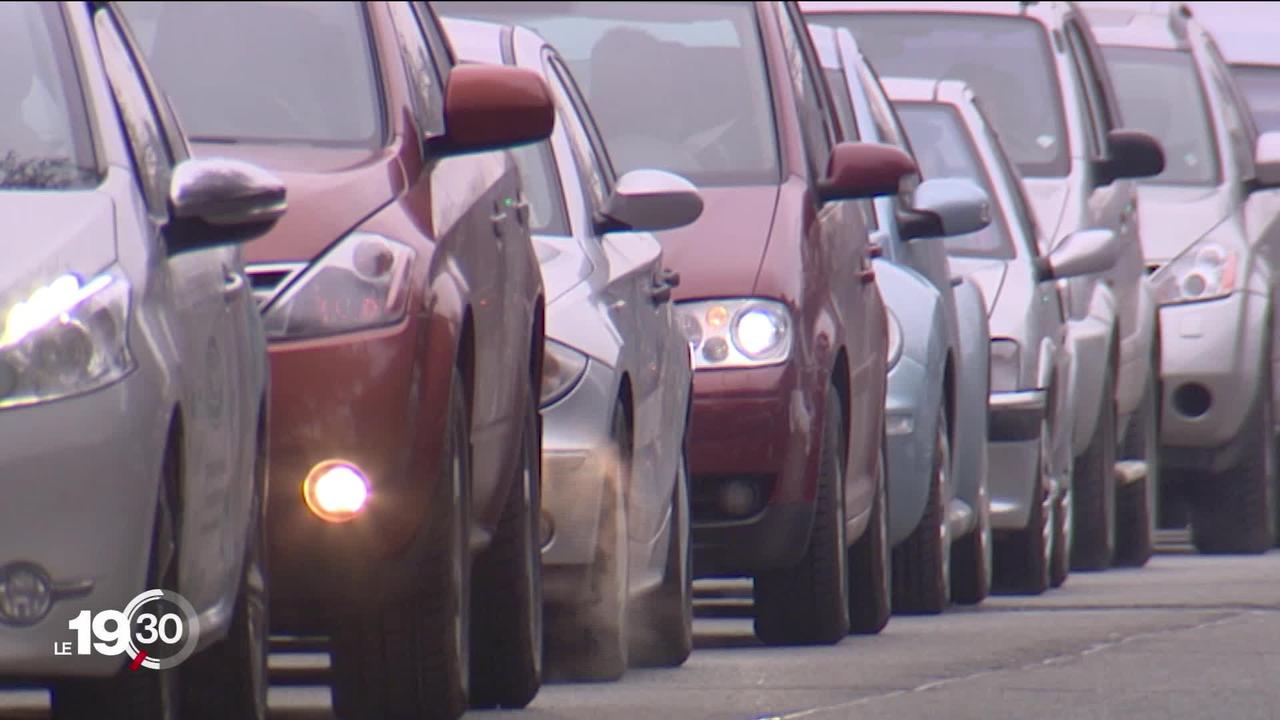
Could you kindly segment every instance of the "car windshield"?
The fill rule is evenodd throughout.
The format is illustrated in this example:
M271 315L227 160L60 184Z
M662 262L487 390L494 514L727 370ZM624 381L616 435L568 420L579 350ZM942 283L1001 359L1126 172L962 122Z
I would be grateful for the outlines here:
M1045 31L1038 22L1026 18L942 13L860 13L840 15L814 15L815 22L848 28L855 36L861 50L874 64L880 76L962 79L980 96L986 99L990 114L1016 164L1025 175L1037 177L1062 177L1069 171L1069 152L1058 82Z
M1118 94L1121 111L1127 126L1150 133L1162 143L1166 161L1165 170L1157 176L1141 181L1145 183L1191 185L1216 185L1220 178L1220 166L1206 99L1193 58L1189 52L1143 48L1109 47L1104 49L1104 55ZM1171 105L1176 105L1180 111L1171 112Z
M1233 67L1233 75L1248 103L1259 132L1280 131L1280 67L1264 66L1248 66L1242 65Z
M0 109L0 189L37 189L54 190L90 187L99 181L81 88L59 6L49 3L0 3Z
M696 184L707 186L777 183L780 174L772 107L754 6L748 2L614 3L566 2L438 2L432 4L443 15L523 25L536 30L559 50L583 90L619 175L640 168L659 168L683 175Z
M364 12L357 2L126 2L121 4L159 83L168 94L193 142L289 142L341 146L377 146L382 141L380 102Z
M916 160L924 178L969 178L985 191L993 203L997 197L988 174L959 115L953 107L932 103L898 103L896 109L912 146L916 151ZM1008 259L1014 256L1003 214L994 212L992 221L987 227L975 232L949 237L944 240L948 253L952 255Z

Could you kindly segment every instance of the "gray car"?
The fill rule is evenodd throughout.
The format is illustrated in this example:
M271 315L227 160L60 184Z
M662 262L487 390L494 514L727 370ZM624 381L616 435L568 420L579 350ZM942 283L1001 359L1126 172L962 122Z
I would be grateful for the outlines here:
M80 3L7 3L0 5L0 220L7 236L0 273L0 472L7 500L0 506L0 675L51 684L54 718L266 718L266 590L262 565L267 371L263 331L236 245L268 230L285 210L284 185L258 168L231 160L192 159L169 104L153 83L114 8ZM149 590L175 591L188 601L196 621L182 632L197 644L178 670L157 670L160 652L136 632L138 655L108 654L111 623L96 622ZM85 618L92 615L96 644L91 645Z
M891 345L886 402L886 463L888 470L889 540L894 547L893 606L900 612L940 612L952 598L964 604L984 600L990 589L991 542L986 459L989 346L988 322L981 292L972 281L952 273L947 247L963 253L967 235L988 225L991 199L970 181L956 178L924 179L910 204L900 197L864 201L868 227L883 256L874 262L877 281L891 316L890 325L900 342ZM847 136L912 149L876 76L849 31L811 24L810 30ZM942 223L925 222L930 215Z
M1157 136L1167 150L1166 170L1139 187L1143 248L1160 304L1162 404L1160 466L1169 472L1160 479L1189 505L1193 542L1201 552L1264 552L1276 539L1274 504L1278 501L1274 417L1277 398L1272 365L1279 344L1273 319L1279 285L1273 260L1280 248L1280 130L1259 135L1235 81L1205 27L1179 12L1144 12L1092 2L1087 10L1117 86L1126 121Z
M1101 273L1113 266L1122 244L1111 230L1082 230L1068 236L1046 256L1040 254L1041 236L1019 175L970 89L961 80L887 79L883 83L903 122L923 173L928 177L965 177L978 183L1000 207L991 225L969 239L966 255L950 254L953 266L981 286L989 311L991 385L989 435L989 479L991 520L996 533L995 582L1006 590L1036 594L1066 579L1071 506L1065 490L1071 465L1053 448L1063 446L1072 428L1077 399L1068 391L1075 359L1068 343L1068 314L1053 281Z
M528 29L450 18L443 25L463 61L513 64L540 73L547 82L560 112L550 141L516 149L529 218L547 292L546 341L541 404L543 421L542 505L545 520L543 558L548 650L547 676L562 679L617 679L630 663L671 666L682 664L692 650L692 608L686 439L692 383L691 353L670 302L679 275L664 268L662 248L651 232L692 224L702 213L702 198L687 180L667 172L641 168L616 177L600 134L565 62L546 41Z
M1190 13L1210 31L1247 102L1255 122L1261 132L1280 131L1280 46L1275 41L1275 28L1280 21L1280 7L1274 3L1256 2L1247 3L1247 8L1241 8L1242 3L1191 2L1176 4Z
M1072 568L1100 570L1113 564L1117 525L1130 525L1133 509L1116 505L1116 457L1146 460L1156 451L1141 444L1155 422L1156 304L1140 251L1135 178L1154 174L1162 168L1159 144L1147 134L1122 128L1111 83L1087 23L1073 3L889 2L817 2L804 5L825 16L822 22L847 27L861 43L862 50L885 76L964 79L978 93L1012 160L1024 178L1028 198L1044 231L1042 251L1047 253L1078 229L1109 227L1123 242L1121 259L1105 273L1060 283L1071 319L1068 342L1077 361L1068 386L1078 405L1069 444L1054 451L1074 460L1068 491L1072 514Z

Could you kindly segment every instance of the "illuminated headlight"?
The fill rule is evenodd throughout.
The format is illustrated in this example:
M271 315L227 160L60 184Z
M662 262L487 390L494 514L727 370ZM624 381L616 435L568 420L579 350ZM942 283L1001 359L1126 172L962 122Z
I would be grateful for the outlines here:
M341 523L353 519L365 508L370 492L368 478L355 464L339 460L329 460L315 465L304 480L302 490L305 504L318 517L330 523Z
M587 356L571 348L548 338L545 343L541 382L540 407L546 407L556 402L568 394L585 373L588 360Z
M123 378L135 366L127 345L130 293L130 285L117 270L109 270L83 283L76 275L64 275L5 310L0 335L0 408L29 405L93 391Z
M990 346L990 360L991 392L1011 392L1020 389L1020 346L1015 340L1004 338L992 338Z
M410 274L415 252L405 245L376 234L357 232L349 235L317 260L276 300L264 310L263 321L267 336L273 339L314 337L349 332L396 323L404 318L411 289Z
M1153 274L1152 279L1158 303L1171 304L1211 300L1227 296L1235 289L1238 279L1238 265L1239 255L1236 250L1219 242L1202 240L1191 246L1180 255Z
M678 307L680 325L689 343L696 369L747 367L773 365L786 361L790 355L793 336L790 312L784 304L776 301L757 299L734 299L680 303Z
M886 305L885 310L887 318L887 368L893 368L901 357L903 350L903 341L901 325L895 314Z

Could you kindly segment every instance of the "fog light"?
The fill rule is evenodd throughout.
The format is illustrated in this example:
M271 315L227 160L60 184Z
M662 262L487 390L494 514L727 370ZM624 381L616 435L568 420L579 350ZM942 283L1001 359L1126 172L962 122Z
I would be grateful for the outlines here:
M1212 404L1212 395L1208 388L1198 383L1191 382L1183 384L1176 389L1173 397L1175 409L1185 417L1194 419L1205 415L1209 410Z
M369 494L369 486L367 478L354 464L338 460L330 460L318 464L312 469L303 483L303 495L307 506L315 515L328 522L339 523L351 520L365 507Z
M755 511L758 501L756 485L748 480L736 479L723 482L720 488L718 502L720 511L725 515L734 518L743 518L749 516Z

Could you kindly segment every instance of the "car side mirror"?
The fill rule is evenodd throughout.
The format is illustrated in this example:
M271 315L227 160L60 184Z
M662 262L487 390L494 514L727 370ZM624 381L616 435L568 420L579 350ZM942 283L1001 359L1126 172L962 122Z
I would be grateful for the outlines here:
M899 194L905 182L918 178L918 171L915 161L900 148L886 144L862 142L842 142L834 147L829 160L825 178L818 183L818 195L823 202L841 200L862 199Z
M1255 168L1254 186L1258 189L1264 189L1280 187L1280 131L1265 132L1259 136L1255 150L1254 164Z
M1095 165L1098 184L1105 185L1117 179L1137 179L1159 175L1165 168L1164 152L1161 144L1151 134L1134 130L1118 129L1110 132L1107 137L1108 151L1108 159Z
M703 210L703 200L697 188L687 179L669 172L652 169L637 169L624 174L618 181L614 190L596 221L596 234L618 231L657 231L673 229L691 224L699 218Z
M914 192L914 206L909 209L900 210L898 214L899 229L903 239L938 238L961 235L983 229L991 223L991 202L986 192L972 181L964 178L935 178L923 181Z
M513 147L546 139L554 128L554 110L549 90L544 80L536 73L527 69L495 65L465 64L456 66L451 71L446 85L443 112L446 133L426 139L430 151L437 156L445 156L496 150Z
M172 174L168 201L170 219L165 228L166 240L171 253L176 253L235 243L246 242L267 233L286 212L286 187L281 180L260 167L237 160L221 158L187 159L176 166Z
M1046 255L1037 259L1037 273L1039 281L1065 279L1104 272L1112 268L1120 256L1122 244L1118 235L1112 230L1103 228L1082 229L1069 235Z

